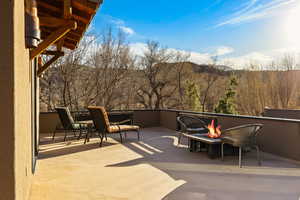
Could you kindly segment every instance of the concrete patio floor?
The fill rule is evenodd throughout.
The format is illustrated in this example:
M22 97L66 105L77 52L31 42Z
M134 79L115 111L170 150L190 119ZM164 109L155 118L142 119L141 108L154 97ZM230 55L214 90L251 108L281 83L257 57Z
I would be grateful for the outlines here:
M219 159L209 159L205 152L189 152L186 145L177 146L177 132L160 127L142 129L142 141L137 141L135 133L129 133L126 141L121 145L117 134L105 141L103 147L99 148L99 138L93 138L88 144L83 144L83 140L77 140L71 139L66 142L62 142L62 136L57 137L56 141L52 143L50 135L45 135L41 138L40 153L32 188L30 200L52 200L56 199L71 200L123 200L127 199L138 200L153 200L160 199L171 200L175 199L182 200L207 200L223 199L234 200L247 199L298 200L300 196L300 164L268 154L262 153L262 166L257 166L255 154L251 152L246 154L243 161L244 167L238 168L238 156L226 156L224 163Z

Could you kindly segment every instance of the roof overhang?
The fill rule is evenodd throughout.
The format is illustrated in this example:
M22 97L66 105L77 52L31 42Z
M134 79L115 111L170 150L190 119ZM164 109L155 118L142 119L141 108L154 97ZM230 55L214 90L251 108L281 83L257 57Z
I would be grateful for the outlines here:
M64 47L72 50L76 48L79 42L83 36L93 18L97 11L97 10L102 2L102 0L70 0L70 5L72 10L70 16L66 17L70 20L74 20L77 24L77 28L70 31L64 36L64 40L60 42L63 48ZM41 39L43 40L47 38L55 31L62 26L64 26L64 20L66 20L65 7L65 0L37 0L38 16L40 20Z
M44 71L55 61L60 57L64 55L62 49L63 47L72 50L76 48L82 38L99 7L103 0L36 0L37 6L37 13L39 21L39 27L42 41L37 45L37 47L30 50L30 59L37 57L41 54L44 54L54 56L44 64L40 60L37 74L40 77ZM49 47L54 45L56 48L56 50L49 50Z

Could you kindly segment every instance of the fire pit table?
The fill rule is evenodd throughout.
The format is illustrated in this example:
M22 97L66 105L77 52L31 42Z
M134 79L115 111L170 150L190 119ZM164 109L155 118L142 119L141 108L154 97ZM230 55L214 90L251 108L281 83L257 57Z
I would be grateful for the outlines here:
M208 134L187 134L185 135L189 140L189 147L191 152L195 152L199 150L201 151L201 149L199 149L204 145L205 145L208 155L211 158L215 158L220 156L221 143L221 139L219 138L211 138L206 135ZM199 147L200 145L200 148Z

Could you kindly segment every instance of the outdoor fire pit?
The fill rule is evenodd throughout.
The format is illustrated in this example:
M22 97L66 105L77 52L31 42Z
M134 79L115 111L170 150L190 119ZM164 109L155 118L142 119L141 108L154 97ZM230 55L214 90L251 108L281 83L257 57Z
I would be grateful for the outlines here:
M216 128L213 119L210 124L208 124L207 128L209 132L207 133L203 133L186 135L189 139L189 147L191 152L195 152L202 151L204 148L207 152L209 157L212 158L220 157L221 155L221 127L219 124ZM231 154L233 153L233 149L231 146L225 145L224 148L225 148L225 152L226 154L230 153Z

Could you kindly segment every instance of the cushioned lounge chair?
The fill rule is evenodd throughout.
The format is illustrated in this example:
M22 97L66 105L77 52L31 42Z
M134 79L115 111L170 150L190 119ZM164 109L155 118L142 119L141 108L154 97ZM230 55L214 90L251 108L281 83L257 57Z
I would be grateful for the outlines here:
M56 132L59 130L63 130L65 134L64 139L64 141L66 141L67 135L69 132L73 133L76 138L76 132L79 132L79 135L77 139L80 139L81 136L84 131L87 131L88 126L86 121L74 121L74 120L68 108L66 107L57 107L55 108L59 116L61 122L62 128L60 128L57 125L53 133L52 140L56 139L55 138Z
M120 135L120 140L122 144L123 140L122 135L123 133L125 136L126 138L126 133L129 131L134 131L137 133L138 141L140 138L140 133L139 131L140 127L135 125L123 125L129 121L127 120L120 122L110 123L107 112L106 111L104 107L96 106L89 106L88 109L91 115L96 131L99 133L100 141L101 139L99 147L100 146L101 148L104 137L107 139L107 135L114 133L116 133Z

